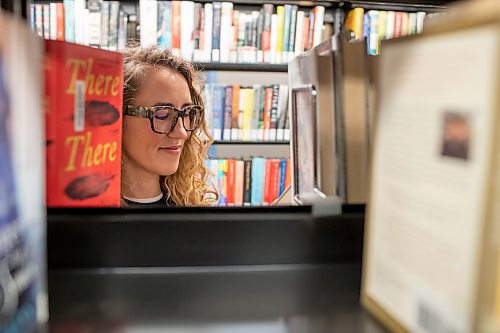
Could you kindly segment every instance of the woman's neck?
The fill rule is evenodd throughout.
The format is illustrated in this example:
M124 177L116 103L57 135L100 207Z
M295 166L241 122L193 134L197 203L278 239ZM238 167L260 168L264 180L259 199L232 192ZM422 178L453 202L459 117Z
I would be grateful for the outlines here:
M160 181L159 175L152 174L141 168L136 167L130 163L126 163L123 169L123 173L121 185L121 194L126 197L140 199L152 198L161 194Z

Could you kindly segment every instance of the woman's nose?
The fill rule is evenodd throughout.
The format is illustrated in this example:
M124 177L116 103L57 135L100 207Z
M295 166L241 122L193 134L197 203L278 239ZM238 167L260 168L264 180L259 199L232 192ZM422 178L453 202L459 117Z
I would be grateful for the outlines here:
M170 137L177 139L186 139L188 135L187 132L184 127L182 117L179 117L175 126L172 130L168 135Z

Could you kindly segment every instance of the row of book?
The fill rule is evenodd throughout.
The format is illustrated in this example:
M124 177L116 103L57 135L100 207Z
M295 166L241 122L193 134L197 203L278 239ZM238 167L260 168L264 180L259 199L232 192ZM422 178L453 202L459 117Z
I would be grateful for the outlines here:
M72 42L84 45L88 45L110 50L118 50L124 48L128 40L136 38L137 19L137 15L127 15L124 11L119 1L89 0L87 4L85 0L65 0L62 2L40 3L30 4L30 23L32 30L45 39L58 40Z
M380 41L420 33L423 31L424 23L427 13L423 12L417 12L409 13L405 12L385 11L371 10L365 13L364 9L359 7L351 10L346 17L344 29L347 35L348 39L356 39L367 38L367 50L370 55L377 55L380 51Z
M190 1L164 1L140 0L141 46L158 45L163 48L172 49L186 59L203 62L274 63L287 63L291 56L309 49L323 41L323 32L325 8L321 6L317 6L308 11L300 10L298 6L285 4L276 7L271 4L264 4L259 11L246 11L234 9L232 2L216 2L203 4Z
M269 159L258 157L255 158L243 160L225 159L211 159L206 161L207 166L211 171L213 184L218 190L219 195L218 206L262 206L271 205L284 191L290 184L290 159Z
M276 84L270 86L258 85L247 87L236 84L231 85L207 84L204 88L204 97L206 105L206 117L208 125L216 141L288 141L290 137L290 127L288 111L288 85Z

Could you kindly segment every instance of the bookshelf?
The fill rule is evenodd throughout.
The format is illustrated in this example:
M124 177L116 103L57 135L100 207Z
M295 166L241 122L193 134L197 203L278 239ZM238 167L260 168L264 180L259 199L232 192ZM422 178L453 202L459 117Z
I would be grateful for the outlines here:
M255 72L271 72L275 73L282 72L287 72L287 64L269 64L247 63L227 63L205 62L195 62L196 68L207 71L232 71Z

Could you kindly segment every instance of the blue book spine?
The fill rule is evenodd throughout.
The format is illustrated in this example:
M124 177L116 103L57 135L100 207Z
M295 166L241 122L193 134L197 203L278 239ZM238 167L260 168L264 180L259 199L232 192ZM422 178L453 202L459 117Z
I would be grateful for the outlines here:
M158 24L159 32L158 46L163 49L172 49L172 40L171 17L171 1L163 1L158 3Z
M74 0L64 0L63 5L64 5L65 25L65 40L68 42L75 42L75 26L74 21L75 23L74 6Z
M212 49L220 49L220 38L221 16L221 6L222 6L221 2L214 2L213 5L213 26L212 33L213 31L212 38Z
M214 140L222 140L222 132L224 121L224 103L225 91L223 85L216 85L214 86L212 106L213 114L213 132Z
M32 30L32 31L36 32L36 15L35 6L34 4L30 4L30 26Z
M225 89L224 108L224 118L222 134L222 139L225 140L230 141L231 139L230 131L231 129L232 105L233 103L233 93L232 91L233 89L231 85L229 85L224 88Z
M280 162L279 181L279 196L283 193L285 185L286 167L286 159L281 159Z
M292 6L290 5L285 5L284 29L283 32L283 51L287 52L290 51L290 26L291 22Z
M265 171L265 158L254 158L252 161L252 173L251 198L251 202L252 206L259 206L263 204L264 175Z

